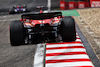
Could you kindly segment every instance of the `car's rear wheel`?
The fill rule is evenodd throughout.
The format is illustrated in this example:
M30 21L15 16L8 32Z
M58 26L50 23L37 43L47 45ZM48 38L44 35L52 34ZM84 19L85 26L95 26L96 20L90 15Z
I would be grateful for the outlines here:
M18 21L13 21L10 25L10 41L12 46L15 46L25 44L25 39L24 41L25 37L24 32L24 27L22 22Z
M15 13L13 8L9 10L9 14L14 14Z
M76 34L75 23L74 19L70 16L66 16L62 18L61 26L61 30L62 34L61 32L62 40L65 41L75 41L76 39Z

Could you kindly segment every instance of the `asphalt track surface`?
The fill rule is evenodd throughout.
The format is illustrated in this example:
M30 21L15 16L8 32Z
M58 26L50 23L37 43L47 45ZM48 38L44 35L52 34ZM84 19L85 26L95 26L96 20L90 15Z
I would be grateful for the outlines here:
M34 63L32 63L34 59L35 50L36 48L36 44L32 45L24 45L12 47L10 44L9 33L9 25L11 22L11 21L20 19L20 15L16 15L18 14L14 15L10 15L0 16L0 67L32 67L32 64Z

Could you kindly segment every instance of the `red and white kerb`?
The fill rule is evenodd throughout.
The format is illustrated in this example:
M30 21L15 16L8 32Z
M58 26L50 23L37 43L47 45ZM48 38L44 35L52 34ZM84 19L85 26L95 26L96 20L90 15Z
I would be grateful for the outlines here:
M89 56L87 54L83 44L82 43L77 33L77 38L75 42L70 42L56 43L52 43L46 44L46 52L45 63L45 67L94 67L94 66L89 58Z

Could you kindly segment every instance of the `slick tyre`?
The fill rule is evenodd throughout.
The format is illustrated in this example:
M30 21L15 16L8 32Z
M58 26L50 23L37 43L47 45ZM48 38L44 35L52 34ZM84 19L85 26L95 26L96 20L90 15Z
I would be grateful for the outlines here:
M25 40L24 31L23 23L19 21L13 21L10 25L10 41L12 46L16 46L20 45L25 44L24 38Z
M76 34L75 23L74 19L70 16L66 16L62 18L61 26L61 30L62 34L61 32L62 38L62 39L64 42L68 41L68 42L77 40L76 39Z

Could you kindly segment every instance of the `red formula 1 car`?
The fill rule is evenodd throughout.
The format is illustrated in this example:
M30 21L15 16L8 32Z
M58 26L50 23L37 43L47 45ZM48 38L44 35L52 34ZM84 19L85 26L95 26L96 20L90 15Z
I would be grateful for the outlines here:
M10 25L10 37L11 45L13 46L29 43L37 43L45 41L49 42L49 41L53 42L58 39L58 40L65 41L75 41L76 39L75 21L74 20L71 16L62 16L62 13L60 12L50 12L44 13L41 11L40 13L32 14L22 14L21 17L22 19L21 20L13 21ZM60 36L60 40L59 38Z

